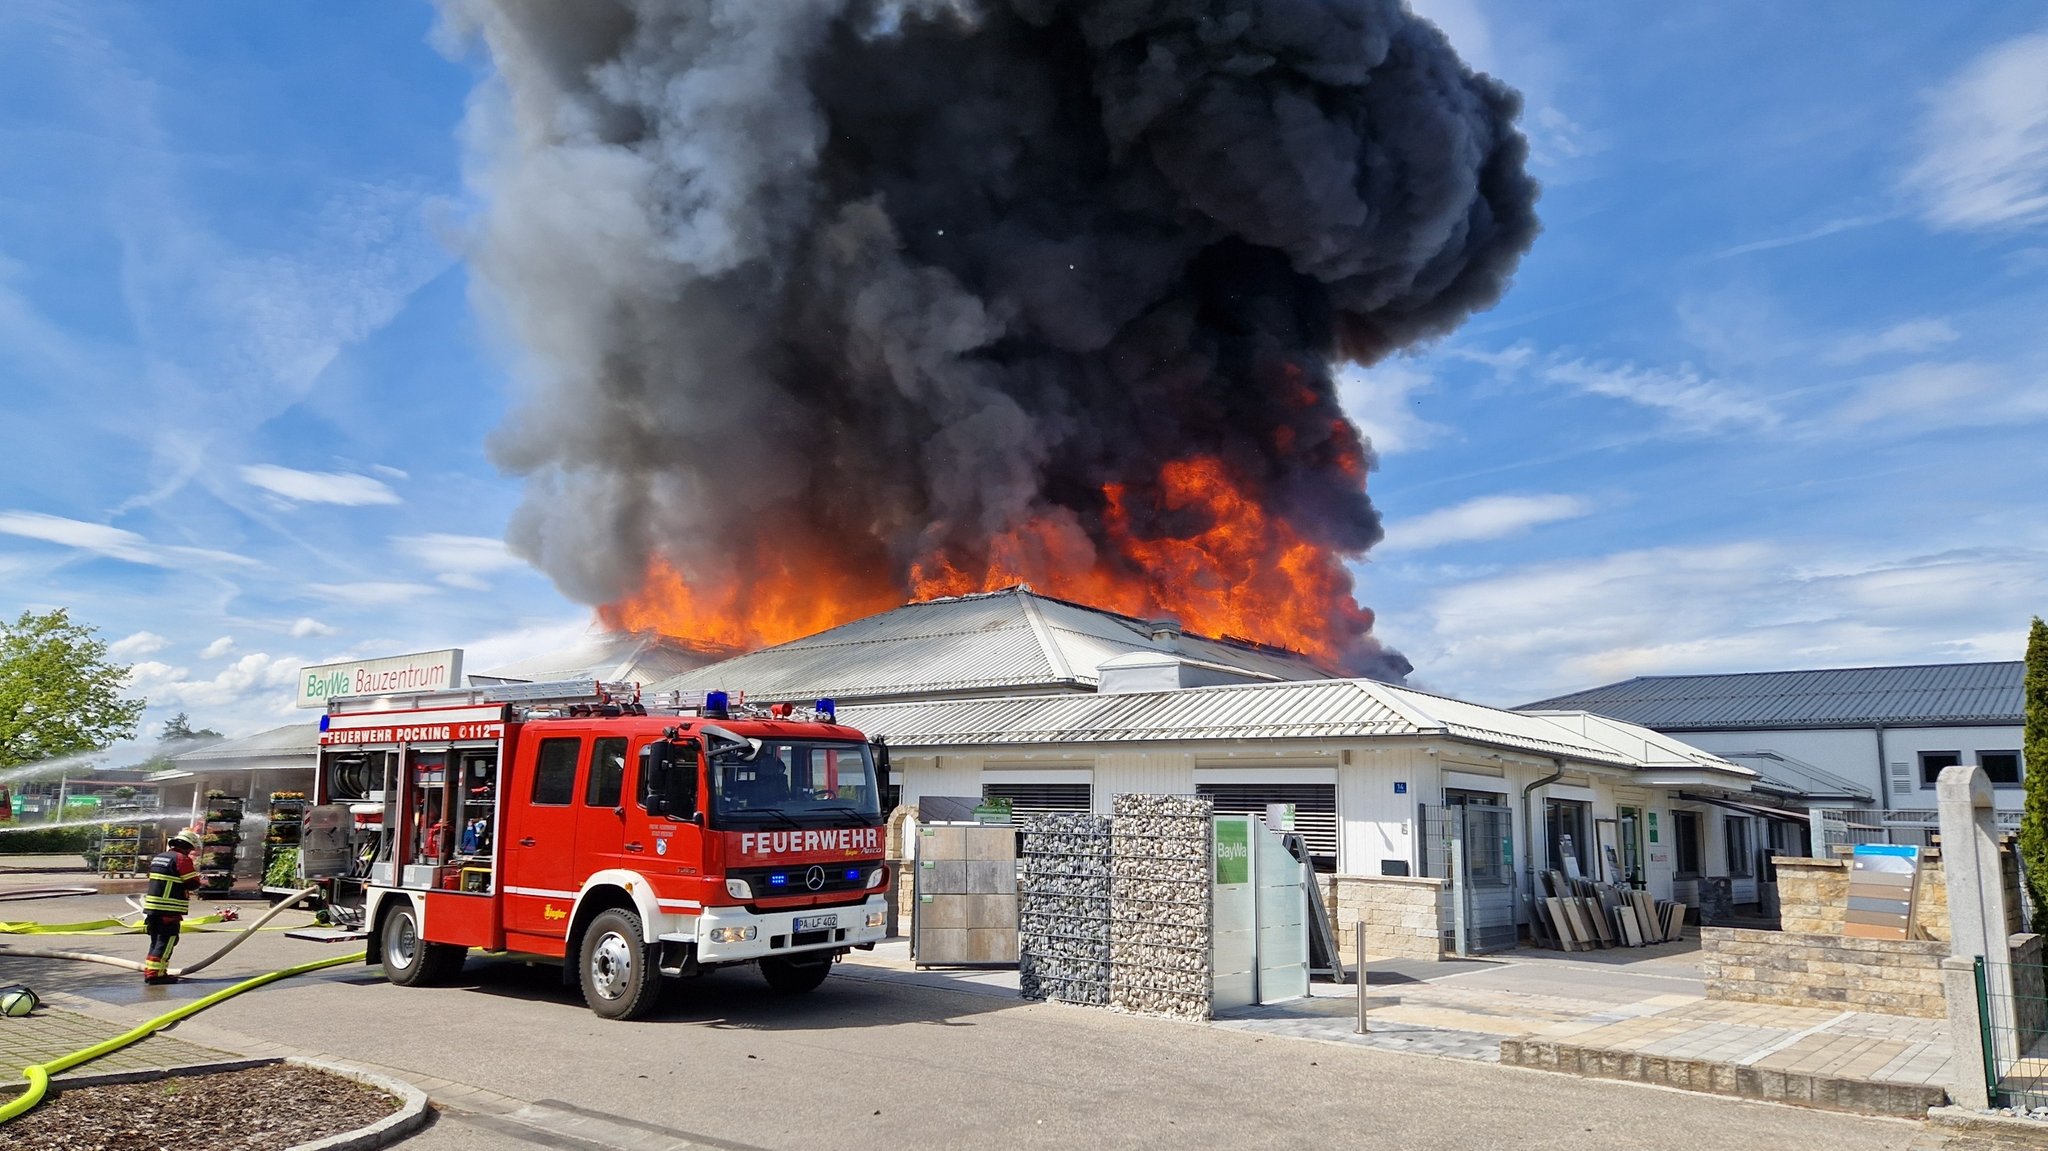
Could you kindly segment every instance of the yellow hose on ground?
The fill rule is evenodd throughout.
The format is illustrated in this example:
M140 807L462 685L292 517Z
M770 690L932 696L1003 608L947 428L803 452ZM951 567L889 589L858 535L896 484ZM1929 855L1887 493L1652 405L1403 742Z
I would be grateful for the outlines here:
M193 964L169 973L181 977L202 970L230 952L279 914L304 898L318 892L318 887L308 887L294 893L274 906L266 913L245 927L217 951ZM46 948L28 948L0 947L0 956L61 959L95 962L140 972L146 970L141 962L115 956L102 955L97 953Z
M8 1122L36 1106L47 1092L50 1077L123 1048L181 1020L234 996L280 979L346 963L362 961L366 956L360 952L353 955L332 957L283 969L250 979L213 993L152 1019L123 1034L44 1064L29 1066L22 1071L28 1082L27 1090L0 1108L0 1125Z

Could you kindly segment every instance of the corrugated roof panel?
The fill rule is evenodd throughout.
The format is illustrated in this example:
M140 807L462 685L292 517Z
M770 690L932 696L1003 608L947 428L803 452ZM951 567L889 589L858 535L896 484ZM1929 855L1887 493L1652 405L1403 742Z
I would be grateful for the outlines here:
M172 755L171 759L185 766L213 761L272 757L288 759L301 757L310 758L318 753L318 723L311 722L288 724L236 739L224 740Z
M1173 651L1196 659L1283 679L1327 677L1301 657L1191 636L1155 641L1143 622L1011 588L1004 592L915 603L795 641L728 659L651 685L656 691L726 689L764 700L806 699L826 694L842 701L1015 688L1084 689L1095 685L1100 663L1136 651Z
M1658 729L1779 728L1861 726L1876 724L1969 723L2005 724L2022 722L2023 664L2016 661L1678 676L1640 677L1524 705L1519 710L1584 709Z

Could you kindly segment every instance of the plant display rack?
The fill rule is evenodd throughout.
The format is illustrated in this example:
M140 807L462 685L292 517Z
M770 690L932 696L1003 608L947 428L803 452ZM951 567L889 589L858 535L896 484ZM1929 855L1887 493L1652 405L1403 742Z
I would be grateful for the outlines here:
M241 839L241 823L245 813L245 802L243 797L210 794L205 798L205 819L200 853L198 894L212 896L224 895L233 888L235 862Z
M138 873L145 862L139 854L141 829L136 823L110 823L103 825L97 865L98 874L109 876L130 876Z
M303 793L294 791L271 792L269 799L268 822L264 842L262 874L266 885L275 862L280 853L298 848L307 801Z

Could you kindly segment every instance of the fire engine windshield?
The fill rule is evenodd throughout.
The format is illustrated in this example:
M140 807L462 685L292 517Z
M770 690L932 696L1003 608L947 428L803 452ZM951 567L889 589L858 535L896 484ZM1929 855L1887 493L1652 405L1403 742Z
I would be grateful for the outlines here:
M711 759L714 821L723 826L825 825L855 821L872 824L880 820L879 798L871 752L866 744L765 741L751 757L743 749L717 753Z

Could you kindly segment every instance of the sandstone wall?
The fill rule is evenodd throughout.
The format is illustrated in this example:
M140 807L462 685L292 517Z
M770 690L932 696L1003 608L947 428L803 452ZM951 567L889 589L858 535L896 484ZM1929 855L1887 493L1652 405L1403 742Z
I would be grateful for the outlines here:
M1950 947L1946 941L1901 941L1848 938L1833 934L1706 927L1701 929L1702 967L1708 998L1725 1001L1767 1003L1935 1018L1946 1016L1940 963Z

